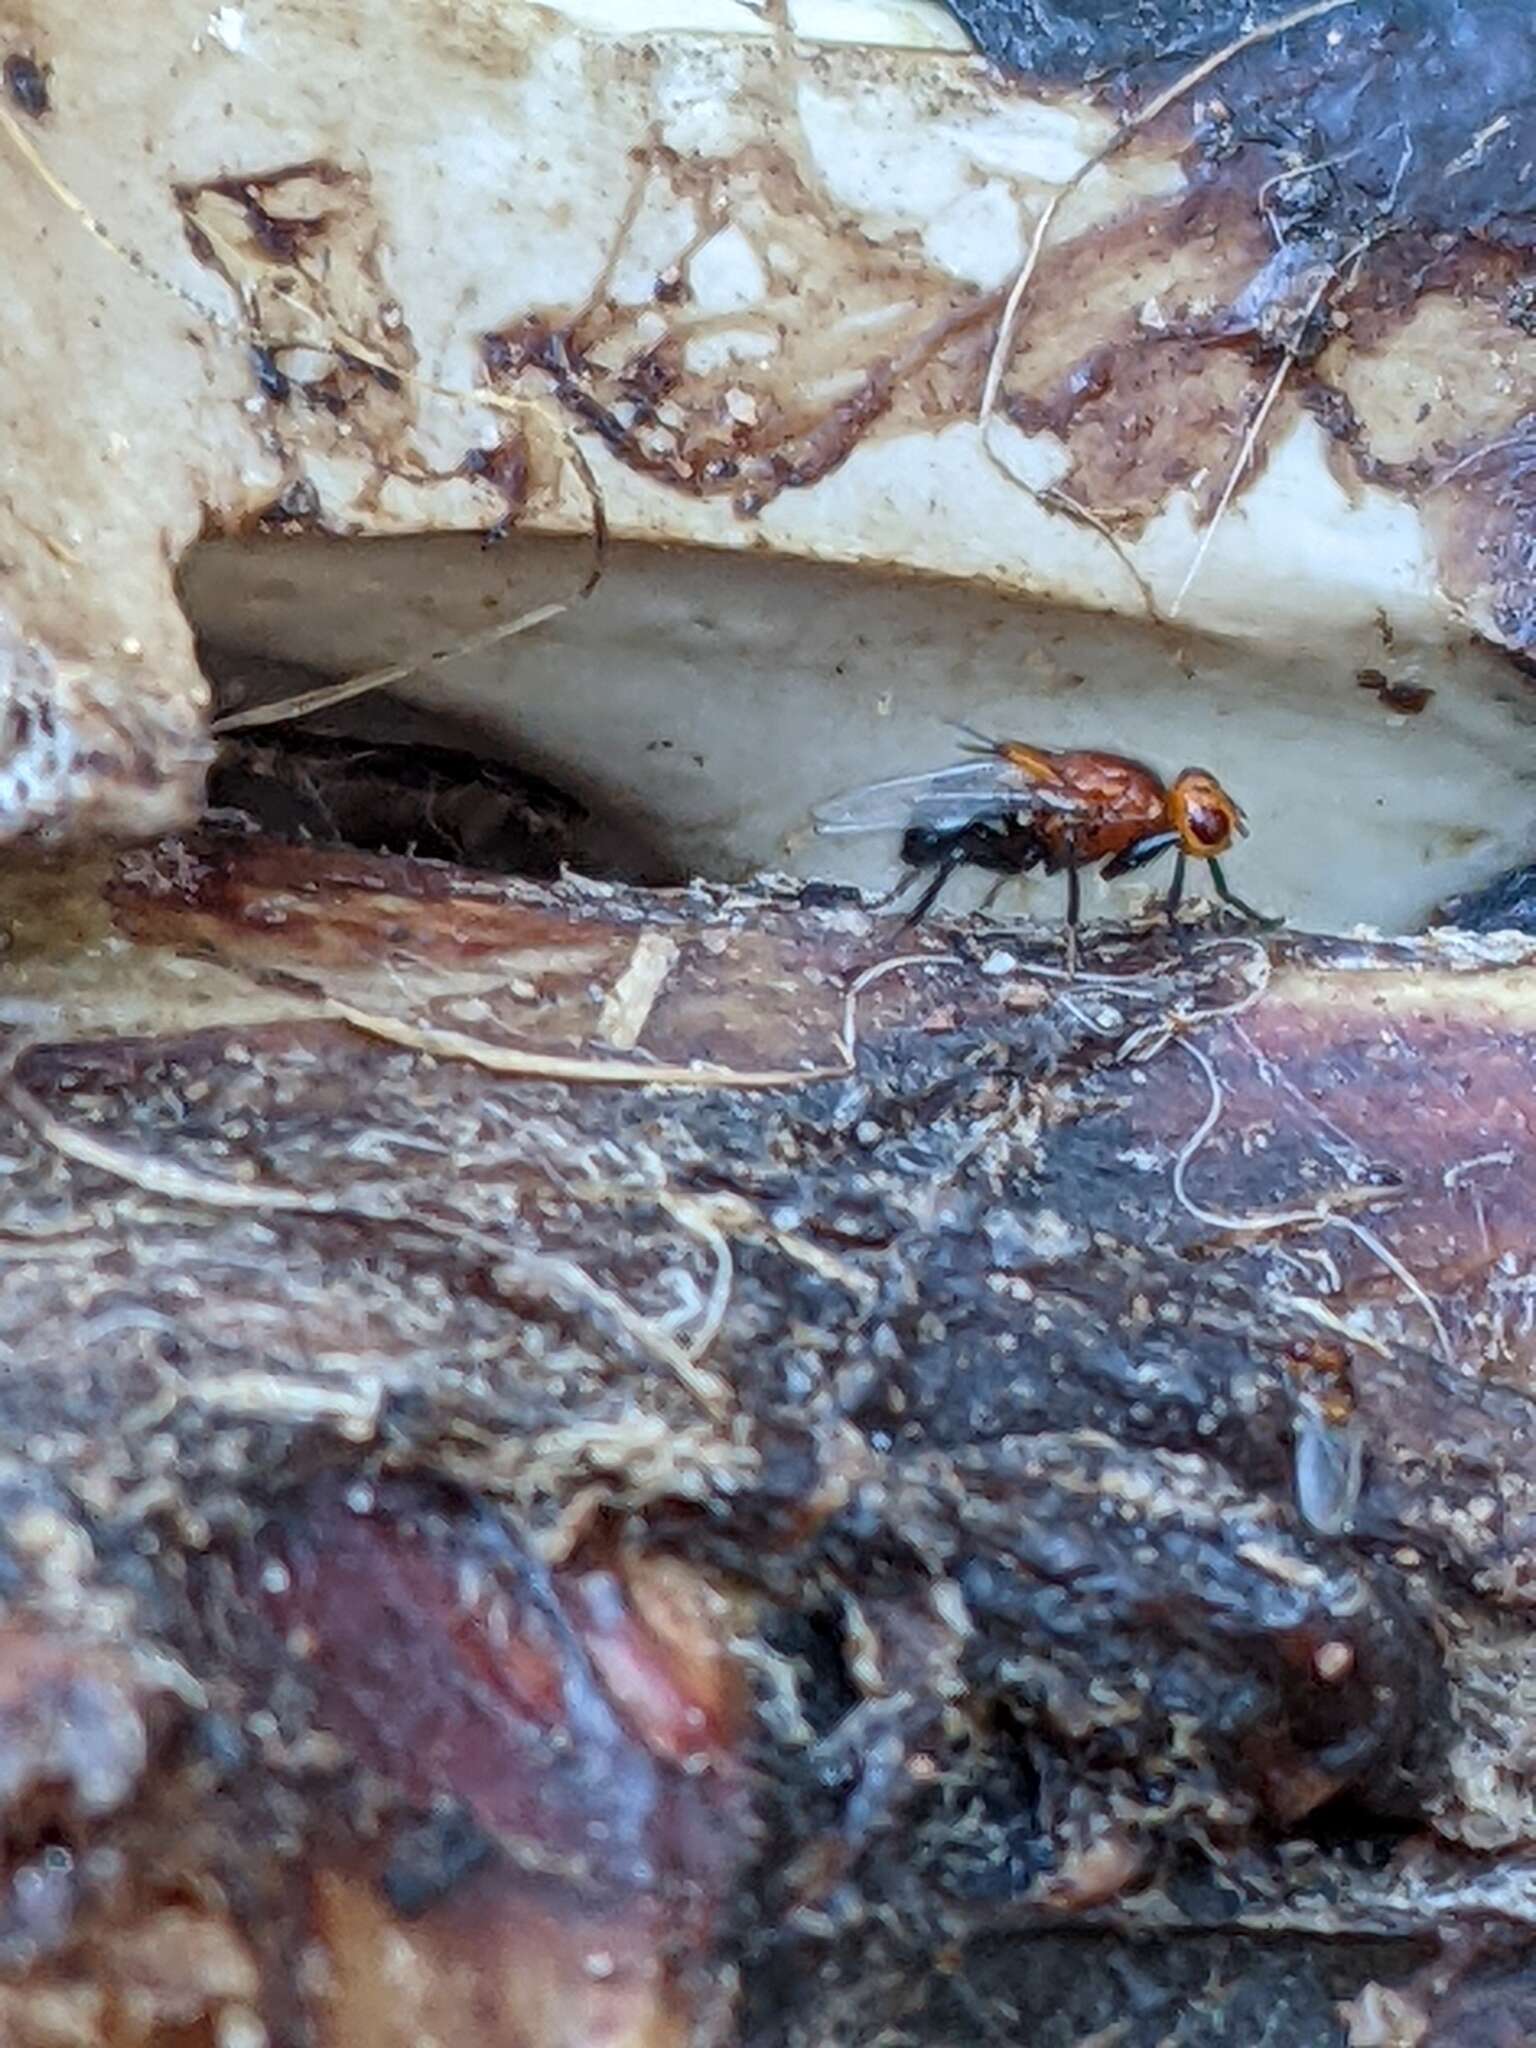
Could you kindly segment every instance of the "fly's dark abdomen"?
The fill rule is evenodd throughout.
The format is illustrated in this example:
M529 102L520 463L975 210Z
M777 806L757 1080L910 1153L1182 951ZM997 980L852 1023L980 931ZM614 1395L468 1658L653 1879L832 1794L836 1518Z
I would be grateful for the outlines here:
M1045 862L1048 850L1045 841L1035 826L1021 819L1012 818L1001 821L967 827L964 855L970 864L1000 874L1021 874Z
M943 830L913 825L905 830L901 843L901 857L906 864L913 867L924 867L938 864L946 860L964 839L971 827Z
M903 835L900 854L908 866L919 868L945 864L968 865L999 874L1023 873L1044 861L1047 850L1036 829L1019 818L976 820L960 826L943 829L924 826L909 827Z

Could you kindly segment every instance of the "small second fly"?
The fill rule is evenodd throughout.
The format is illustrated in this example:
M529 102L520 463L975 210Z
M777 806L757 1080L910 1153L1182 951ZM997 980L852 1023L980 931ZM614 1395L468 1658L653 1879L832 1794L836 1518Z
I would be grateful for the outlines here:
M1271 924L1229 888L1220 859L1248 828L1240 808L1207 770L1187 768L1169 785L1142 762L1096 750L1051 750L972 733L967 759L933 771L876 782L819 807L814 816L819 833L849 835L899 829L908 878L932 870L906 921L914 924L931 909L948 880L963 866L977 867L1000 877L987 903L1006 880L1037 870L1066 874L1068 950L1073 957L1081 907L1080 876L1083 868L1098 867L1107 880L1127 874L1173 851L1176 865L1164 905L1171 921L1178 909L1190 859L1207 862L1218 896L1255 924Z

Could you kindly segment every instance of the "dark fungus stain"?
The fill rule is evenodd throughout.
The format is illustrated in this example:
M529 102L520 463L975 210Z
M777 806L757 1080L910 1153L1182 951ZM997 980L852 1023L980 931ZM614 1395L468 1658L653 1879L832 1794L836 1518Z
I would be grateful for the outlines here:
M259 387L264 395L276 403L286 402L291 393L291 381L279 365L273 351L264 345L253 345L249 351L250 361Z
M672 490L698 497L726 496L739 516L752 516L783 491L810 487L839 466L900 399L926 419L968 407L979 392L989 324L1002 298L936 271L906 248L848 267L846 224L782 151L764 144L720 159L652 148L637 155L637 193L651 185L695 202L703 216L744 211L743 190L756 192L754 238L769 257L779 225L798 262L799 318L777 326L761 364L704 370L691 359L689 342L700 328L681 261L659 273L652 301L678 309L658 340L635 306L603 297L575 307L533 306L520 312L482 340L484 364L493 383L532 372L542 377L578 428L599 437L619 461ZM880 315L878 352L866 354L861 315Z
M500 1853L494 1840L463 1807L449 1802L402 1828L394 1839L381 1881L390 1906L404 1919L416 1919L461 1887L466 1879L495 1861Z
M1067 4L1044 4L1044 0L948 0L949 9L985 54L1011 69L1071 81L1105 77L1134 64L1181 58L1191 61L1241 32L1248 10L1244 0L1096 0L1067 0Z
M14 52L5 59L3 69L4 81L9 98L19 110L34 119L41 119L50 111L49 68L40 64L30 52Z
M1265 254L1247 286L1198 331L1202 344L1242 344L1257 365L1290 363L1289 407L1304 406L1361 479L1419 501L1445 483L1444 464L1455 460L1455 485L1428 508L1447 586L1475 604L1507 647L1536 648L1532 531L1536 473L1530 417L1484 450L1418 448L1410 461L1381 460L1347 399L1326 381L1327 345L1344 331L1352 355L1386 346L1429 292L1480 301L1518 334L1536 333L1536 290L1527 273L1536 235L1530 168L1536 160L1536 45L1525 0L1360 0L1261 40L1242 40L1286 11L1236 0L948 0L984 54L1032 88L1067 86L1097 96L1123 115L1143 110L1199 62L1220 60L1159 117L1157 141L1182 153L1192 230L1217 233L1217 247L1257 234ZM1171 409L1127 404L1129 353L1122 340L1104 389L1089 358L1061 386L1007 401L1020 425L1066 433L1075 461L1062 487L1083 501L1135 511L1091 435L1117 451L1137 443L1113 421L1119 411L1133 424ZM1182 409L1200 408L1198 372L1176 386ZM1381 701L1404 713L1423 708L1414 693L1391 692ZM1181 481L1164 463L1163 484ZM1180 419L1186 449L1195 438Z
M1428 2036L1427 2048L1517 2048L1536 2037L1536 1977L1527 1961L1512 1964L1499 1957L1466 1985L1458 1985L1434 2015L1433 2032Z
M392 395L398 394L402 388L402 380L398 374L384 365L360 358L343 347L338 347L335 352L337 360L343 367L355 374L371 378L382 389Z
M786 489L810 488L839 467L888 410L903 384L934 361L953 341L979 328L999 308L1000 293L978 293L943 311L890 356L871 359L853 391L819 410L766 398L758 420L719 419L712 389L677 407L688 419L682 437L658 448L644 438L664 399L685 400L680 343L668 336L611 374L599 368L582 344L579 318L562 322L535 316L482 340L482 358L492 379L505 379L532 368L544 373L561 405L632 469L697 498L728 495L738 515L752 517Z
M1490 591L1489 609L1495 637L1507 648L1529 657L1536 649L1536 468L1536 411L1528 411L1503 435L1458 461L1454 491L1445 491L1440 546L1442 563L1457 581Z
M1507 292L1504 303L1505 316L1513 326L1526 335L1536 337L1536 281L1525 280L1512 285Z
M1213 161L1255 146L1271 151L1291 175L1270 194L1283 239L1316 238L1320 230L1348 236L1379 225L1384 205L1395 223L1431 232L1477 232L1527 248L1536 237L1526 173L1536 149L1536 50L1525 0L1357 0L1355 4L1236 53L1199 90L1202 152ZM1283 16L1282 6L1256 10L1241 0L950 0L951 10L986 55L1012 70L1052 82L1095 85L1123 104L1138 101L1245 35L1259 18Z
M320 521L321 509L318 491L308 477L298 477L287 484L281 494L258 515L258 525L263 528L294 529L315 527Z
M1356 680L1359 688L1375 693L1384 707L1391 711L1408 715L1416 715L1424 710L1436 692L1431 687L1391 681L1383 671L1373 668L1357 670Z
M297 263L308 244L328 231L330 218L324 214L297 216L280 210L279 197L283 188L300 181L338 187L347 176L337 165L318 159L290 165L267 173L209 181L201 186L177 188L176 196L188 218L189 232L196 232L191 213L199 199L211 193L232 201L243 211L252 240L271 260L288 266Z
M1448 924L1479 933L1506 931L1536 933L1536 868L1528 865L1510 871L1482 889L1451 900L1430 918L1429 925Z
M1022 394L1012 397L1007 404L1008 414L1023 432L1032 433L1047 431L1065 436L1079 413L1090 402L1103 398L1112 388L1117 351L1107 344L1093 348L1073 366L1054 391L1043 398Z
M528 447L520 435L507 436L489 448L471 448L461 463L461 473L485 483L499 495L503 502L503 513L484 531L483 544L489 546L505 538L525 508L529 483Z
M28 51L19 49L6 57L4 72L9 101L34 121L41 121L52 105L47 87L50 72Z

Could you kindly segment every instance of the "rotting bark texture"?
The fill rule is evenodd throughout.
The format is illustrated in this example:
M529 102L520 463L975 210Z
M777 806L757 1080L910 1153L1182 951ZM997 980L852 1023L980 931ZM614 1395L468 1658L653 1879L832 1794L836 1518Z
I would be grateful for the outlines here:
M846 902L508 883L424 864L212 838L13 884L0 1307L4 1634L0 1712L5 2040L33 2044L730 2044L996 2041L1297 2048L1395 2037L1467 2042L1493 1982L1520 1975L1532 1924L1530 1322L1530 957L1511 942L1359 949L1204 935L1103 940L1072 988L1050 943L939 934L892 963L886 926ZM514 1071L543 1058L577 1063L564 1082Z

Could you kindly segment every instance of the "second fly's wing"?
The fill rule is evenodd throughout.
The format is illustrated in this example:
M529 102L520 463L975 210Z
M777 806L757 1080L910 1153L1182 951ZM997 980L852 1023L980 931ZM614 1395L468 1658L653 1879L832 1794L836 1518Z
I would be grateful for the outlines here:
M1082 807L1069 795L1047 789L1000 755L989 755L926 772L874 782L817 806L813 813L817 833L849 835L918 827L939 831L957 829L978 820L1047 810L1072 811Z

